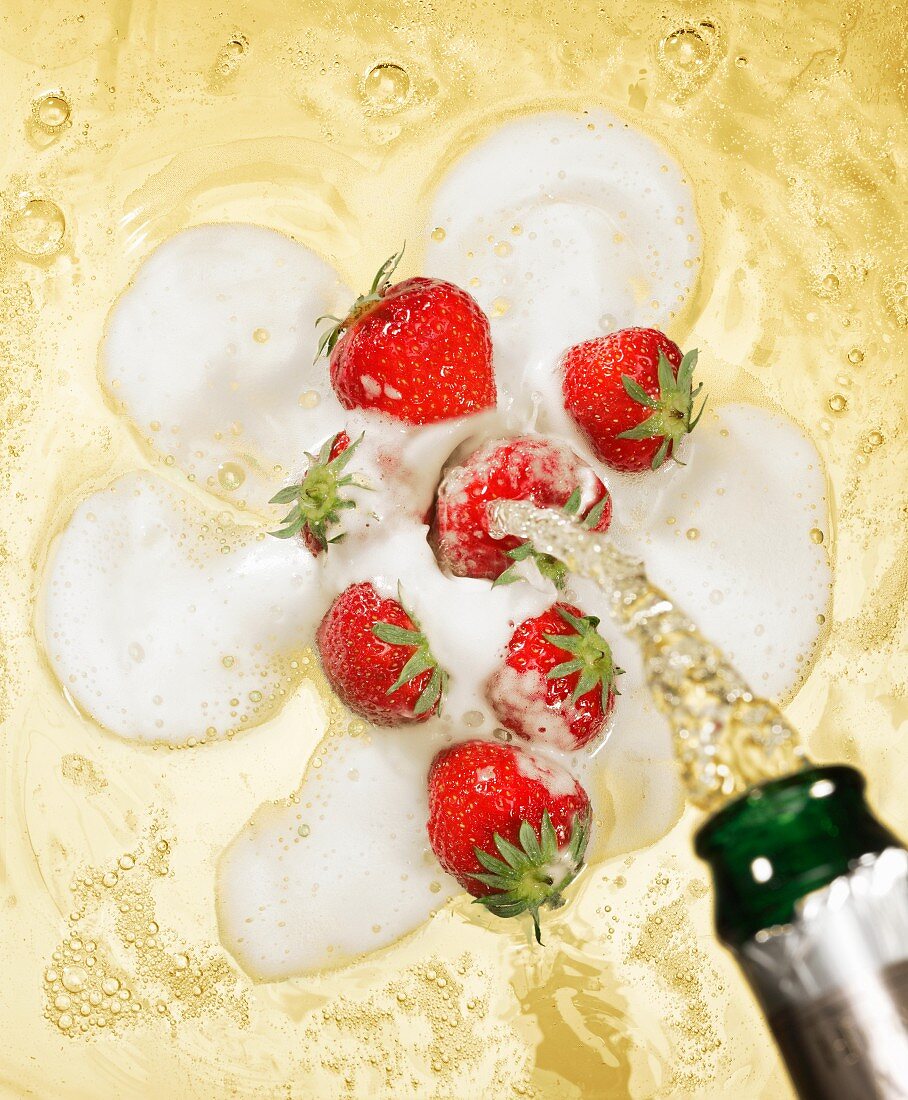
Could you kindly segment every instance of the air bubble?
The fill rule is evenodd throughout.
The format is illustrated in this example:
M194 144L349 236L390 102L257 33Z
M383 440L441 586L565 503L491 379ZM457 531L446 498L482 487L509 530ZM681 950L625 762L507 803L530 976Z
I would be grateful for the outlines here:
M32 116L35 123L43 130L48 133L58 133L69 124L71 117L71 106L61 91L47 92L35 101L32 108Z
M670 65L686 71L696 70L705 67L710 57L710 47L694 28L681 28L666 37L661 44L660 53L663 60Z
M841 413L847 410L847 398L841 394L833 394L828 400L828 406L830 410L836 413Z
M244 483L246 475L244 470L239 464L231 462L227 462L219 465L217 475L218 481L222 488L228 491L235 491Z
M78 993L82 991L85 985L86 977L85 971L80 967L66 967L63 971L61 980L64 987L69 993Z
M380 63L369 70L363 81L361 93L371 108L386 111L394 111L404 106L411 94L411 83L407 71L399 65L392 63Z
M298 398L298 403L302 408L311 409L317 407L321 399L319 393L314 390L307 390Z
M10 218L9 229L13 242L22 255L32 258L47 258L61 251L64 243L66 228L65 218L60 208L52 201L40 198L31 200Z

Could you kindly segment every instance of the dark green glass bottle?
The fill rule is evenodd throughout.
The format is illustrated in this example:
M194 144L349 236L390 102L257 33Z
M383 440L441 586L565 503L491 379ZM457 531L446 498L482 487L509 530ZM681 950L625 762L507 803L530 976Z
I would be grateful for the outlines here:
M806 1100L908 1100L908 851L873 815L864 799L864 778L851 767L814 767L755 787L711 817L696 834L696 852L710 864L714 885L716 927L721 939L733 951L764 1010L799 1095Z

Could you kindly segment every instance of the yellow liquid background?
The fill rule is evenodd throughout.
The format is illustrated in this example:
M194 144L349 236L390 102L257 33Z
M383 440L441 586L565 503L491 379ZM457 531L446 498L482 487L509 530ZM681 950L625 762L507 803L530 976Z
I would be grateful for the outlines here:
M128 470L151 467L185 485L104 403L96 379L98 347L108 309L148 250L186 224L222 219L260 222L288 233L334 262L351 286L365 286L378 260L409 240L405 274L418 269L422 228L434 186L450 160L503 119L545 107L605 105L660 140L677 156L693 184L705 237L702 279L672 334L700 348L702 376L716 403L733 397L778 403L815 438L831 479L832 527L822 535L834 563L834 599L817 660L787 711L815 759L851 761L867 772L873 802L893 828L908 836L905 631L906 588L905 374L908 292L902 207L906 163L899 3L610 3L603 5L233 3L71 0L42 5L0 0L0 424L3 831L0 960L4 981L0 1093L16 1097L650 1097L687 1096L784 1097L789 1090L762 1022L732 962L714 941L704 871L689 852L693 810L659 843L588 871L567 911L553 916L542 952L458 901L402 944L333 975L261 986L248 981L218 945L214 897L217 854L263 801L288 797L332 716L318 692L305 686L273 722L232 742L179 751L136 748L100 731L69 706L43 660L33 629L38 583L51 539L82 495ZM53 91L66 101L34 106Z

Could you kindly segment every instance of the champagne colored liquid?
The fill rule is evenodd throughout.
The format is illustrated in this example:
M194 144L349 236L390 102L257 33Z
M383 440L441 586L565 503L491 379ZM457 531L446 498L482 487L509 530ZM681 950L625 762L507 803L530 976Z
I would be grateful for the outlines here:
M52 537L85 493L132 469L172 475L100 397L96 356L108 311L150 249L189 223L235 219L276 227L333 260L350 286L367 287L377 262L408 240L408 274L419 269L424 217L440 175L457 155L506 119L545 107L604 105L676 153L693 185L705 240L702 280L675 320L681 342L695 329L711 400L775 402L805 427L821 451L837 510L824 539L836 576L819 657L786 707L816 758L856 761L868 774L880 815L905 834L908 765L893 749L906 713L902 636L908 554L904 518L904 389L897 384L908 332L908 272L899 246L902 7L893 0L756 4L719 0L697 8L648 0L597 5L405 4L83 0L5 0L0 11L0 423L0 585L0 710L4 785L0 949L4 980L0 1073L3 1095L173 1097L659 1097L720 1094L730 1081L741 1100L786 1096L787 1085L751 999L715 942L702 870L690 852L688 817L655 847L616 856L584 877L570 906L554 916L549 950L531 954L517 933L478 930L468 904L456 905L408 941L342 973L264 986L249 982L221 948L214 908L216 857L263 801L289 798L324 734L344 720L318 690L302 690L258 736L182 751L139 749L104 734L72 708L44 663L34 632L36 589ZM81 1032L81 1000L136 1004Z
M516 501L498 501L490 505L494 532L530 539L536 550L565 562L570 572L592 579L610 595L613 617L641 647L647 681L656 703L669 722L687 796L697 807L712 812L756 783L795 771L808 763L794 731L774 703L755 696L720 650L702 636L692 621L665 594L648 580L643 565L620 551L606 539L586 530L569 516Z

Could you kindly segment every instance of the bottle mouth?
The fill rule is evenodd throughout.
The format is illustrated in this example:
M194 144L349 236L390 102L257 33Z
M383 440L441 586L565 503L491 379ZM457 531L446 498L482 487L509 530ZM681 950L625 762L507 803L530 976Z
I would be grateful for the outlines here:
M866 781L859 771L847 765L809 766L782 778L768 781L752 788L708 818L695 834L694 843L697 855L706 860L739 842L743 830L761 833L767 828L782 828L814 810L822 810L824 817L830 804L826 800L845 793L862 797Z
M728 946L739 946L761 930L786 925L794 918L799 900L849 872L857 859L900 843L875 819L864 798L864 776L849 766L811 767L753 788L710 818L695 835L695 850L710 866L714 884L716 930Z

